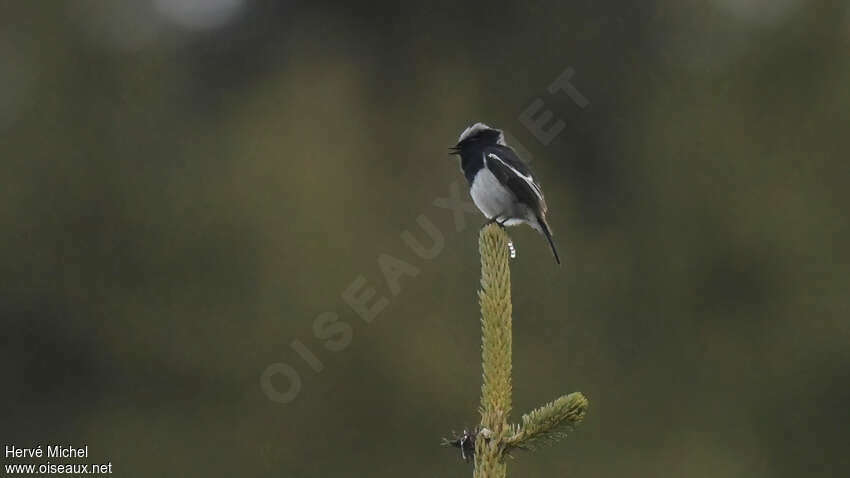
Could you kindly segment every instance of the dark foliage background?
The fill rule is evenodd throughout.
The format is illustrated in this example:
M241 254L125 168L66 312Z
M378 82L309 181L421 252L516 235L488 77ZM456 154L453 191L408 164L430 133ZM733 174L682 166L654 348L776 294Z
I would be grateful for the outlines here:
M505 129L528 151L544 186L565 266L555 267L543 240L528 228L514 229L515 405L521 412L568 391L583 391L592 401L587 422L564 443L512 463L514 476L837 476L845 472L850 374L848 175L850 88L850 11L846 3L743 0L621 2L244 2L240 0L80 1L68 2L2 2L0 9L0 306L2 379L0 437L4 445L89 444L92 462L111 461L120 476L470 476L456 452L436 446L451 430L476 424L480 382L476 234L482 219L468 214L459 232L450 211L432 205L463 177L445 152L465 126L480 120ZM539 143L518 117L538 97L567 127L549 146ZM273 362L291 365L302 381L294 402L270 401L259 376ZM340 296L360 276L389 304L370 325L351 310ZM422 261L404 244L403 230L424 239L417 217L424 214L446 238L441 254ZM351 342L333 352L313 332L314 319L326 311L352 328ZM419 270L394 296L377 263L381 253L402 259ZM572 83L591 103L586 109L546 87L569 66L576 71ZM322 362L318 374L290 345L296 339ZM278 375L272 385L285 392L292 383Z

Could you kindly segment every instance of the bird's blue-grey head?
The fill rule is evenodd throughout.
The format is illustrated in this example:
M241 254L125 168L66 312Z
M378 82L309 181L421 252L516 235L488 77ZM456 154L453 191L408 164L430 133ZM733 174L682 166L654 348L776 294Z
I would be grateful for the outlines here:
M487 146L498 144L504 146L506 145L502 131L498 129L492 128L485 124L479 122L467 127L461 134L456 145L450 149L450 154L457 155L463 151L471 148Z

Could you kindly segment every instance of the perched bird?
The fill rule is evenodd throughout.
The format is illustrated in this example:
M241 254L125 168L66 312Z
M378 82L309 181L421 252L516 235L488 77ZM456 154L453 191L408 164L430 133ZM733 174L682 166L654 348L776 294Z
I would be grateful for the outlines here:
M541 188L534 179L529 168L505 142L503 132L481 123L476 123L463 131L454 147L450 148L451 154L460 156L461 169L470 185L470 194L476 206L490 221L505 226L526 223L545 236L548 241L556 261L560 265L559 257L546 218L547 208Z

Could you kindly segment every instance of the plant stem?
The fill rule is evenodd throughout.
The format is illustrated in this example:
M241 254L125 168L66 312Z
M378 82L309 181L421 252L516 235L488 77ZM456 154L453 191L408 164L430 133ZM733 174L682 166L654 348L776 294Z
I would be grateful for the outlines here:
M442 444L459 447L465 461L474 444L474 478L506 478L505 458L513 449L532 450L539 445L559 440L584 419L588 405L587 399L579 392L563 396L523 416L520 424L511 426L508 421L512 408L512 317L511 288L508 247L510 240L503 228L495 224L488 224L479 233L479 249L481 257L481 286L479 297L481 311L483 380L480 409L481 425L472 433L466 432L453 440L444 439Z
M483 380L481 402L481 431L476 441L475 470L474 477L479 478L500 478L505 476L506 468L503 460L504 440L512 433L508 421L512 406L512 387L511 382L512 360L512 318L511 291L508 246L509 239L504 229L493 223L482 229L479 239L479 247L481 258L481 289L478 294L481 310Z

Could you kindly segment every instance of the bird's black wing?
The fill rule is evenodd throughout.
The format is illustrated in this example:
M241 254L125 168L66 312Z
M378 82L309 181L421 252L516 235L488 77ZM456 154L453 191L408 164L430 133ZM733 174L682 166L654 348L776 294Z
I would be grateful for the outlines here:
M516 154L509 146L496 145L487 148L483 151L487 166L497 179L516 195L517 199L545 215L547 209L541 187L534 179L529 168Z

